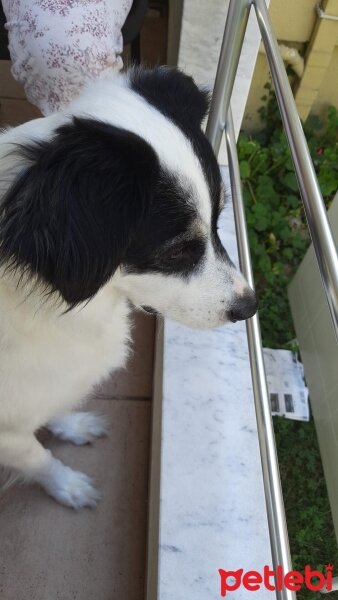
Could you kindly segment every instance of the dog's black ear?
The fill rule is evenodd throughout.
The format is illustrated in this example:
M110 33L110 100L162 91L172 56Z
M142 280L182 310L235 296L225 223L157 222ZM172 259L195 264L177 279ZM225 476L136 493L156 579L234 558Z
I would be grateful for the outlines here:
M130 71L130 77L131 87L165 115L171 119L185 131L189 132L193 128L200 127L209 107L209 93L205 90L198 88L193 79L177 69L164 66L160 66L152 69L136 68Z
M95 120L74 118L70 123L58 129L51 141L36 143L21 150L30 164L14 183L1 204L0 223L0 259L2 263L29 272L48 284L49 289L59 292L64 300L71 306L91 298L110 277L123 261L129 242L146 213L154 184L158 177L159 165L156 154L146 142L135 134Z

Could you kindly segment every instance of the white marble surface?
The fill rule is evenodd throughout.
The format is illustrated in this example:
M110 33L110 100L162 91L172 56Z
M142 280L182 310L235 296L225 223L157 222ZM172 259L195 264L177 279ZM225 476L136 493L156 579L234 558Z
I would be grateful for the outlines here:
M157 590L151 596L151 600L214 600L221 598L219 568L230 570L242 569L262 571L263 565L272 565L256 424L245 325L241 323L208 332L195 331L166 320L164 329L163 402L162 406L160 496L159 539L158 570ZM214 82L228 4L228 0L185 0L179 59L179 66L196 79L197 83L212 89ZM232 99L235 127L238 133L241 124L260 39L256 22L251 15ZM236 263L237 251L232 207L229 203L223 214L221 235L226 248ZM242 588L226 596L238 600L252 600L253 593ZM274 598L274 593L262 589L254 595L261 600ZM223 143L219 156L220 164L227 164L226 149Z
M184 6L179 56L179 66L186 72L192 75L198 84L206 87L211 90L213 89L226 18L229 0L184 0ZM250 16L238 69L231 102L236 134L239 132L243 117L252 77L261 39L255 14L252 9ZM227 165L226 146L223 139L220 150L219 159L220 164Z
M189 329L166 320L164 335L164 355L161 478L160 491L160 538L158 600L215 600L220 598L220 580L218 569L234 570L239 568L261 570L265 564L272 565L266 515L245 326L243 322L212 331L202 332ZM231 204L228 204L223 214L221 231L224 243L231 257L235 260L237 253ZM237 599L253 599L252 593L242 588L228 596ZM273 593L262 589L258 594L260 600L273 597Z

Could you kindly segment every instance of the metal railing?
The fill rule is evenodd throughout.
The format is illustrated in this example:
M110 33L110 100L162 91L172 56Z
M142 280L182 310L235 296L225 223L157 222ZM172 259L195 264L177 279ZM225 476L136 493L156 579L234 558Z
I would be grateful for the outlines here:
M283 123L290 147L309 229L316 255L328 303L334 329L338 340L338 260L337 251L328 220L325 207L285 69L272 28L265 0L230 0L229 7L206 133L217 155L224 131L226 135L226 139L240 264L242 271L249 283L253 287L252 268L247 234L235 137L230 105L230 101L251 6L254 7L266 52ZM274 567L282 565L284 572L292 570L284 507L264 363L258 315L247 321L247 332L263 476L272 558ZM275 593L278 600L289 600L297 598L294 592L285 588Z

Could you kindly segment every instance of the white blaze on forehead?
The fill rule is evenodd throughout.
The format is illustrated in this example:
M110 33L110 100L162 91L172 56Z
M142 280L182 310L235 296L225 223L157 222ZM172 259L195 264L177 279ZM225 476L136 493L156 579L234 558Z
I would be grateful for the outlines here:
M162 166L175 175L180 183L193 195L191 199L195 205L201 218L205 223L209 224L211 220L211 207L210 194L200 161L194 152L189 140L177 126L141 96L128 87L128 78L122 74L110 81L99 81L93 86L89 86L83 95L70 104L67 113L74 114L99 119L113 125L132 132L139 136L149 143L156 153Z

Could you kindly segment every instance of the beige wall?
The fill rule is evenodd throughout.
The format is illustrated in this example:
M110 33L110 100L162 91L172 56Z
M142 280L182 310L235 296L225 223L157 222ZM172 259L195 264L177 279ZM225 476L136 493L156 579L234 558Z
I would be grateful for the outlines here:
M291 42L295 41L302 42L307 42L310 38L316 18L315 7L319 0L271 0L269 9L270 15L276 36L280 40Z
M270 79L269 72L265 55L261 49L258 55L253 77L246 105L242 127L245 131L250 131L257 130L260 125L260 119L258 114L258 110L262 104L261 98L266 93L264 86Z
M313 106L313 112L320 113L325 106L330 105L335 105L338 109L338 44L334 49L329 66L326 73L323 83L318 92L318 94ZM337 29L338 27L338 21L337 23Z
M324 107L330 104L338 106L338 21L320 20L316 11L317 0L270 0L270 14L276 36L279 42L297 49L305 59L305 70L301 80L296 75L292 85L295 93L300 115L303 121L309 112L321 113ZM243 129L251 131L260 127L260 121L257 111L262 104L261 98L265 92L264 85L269 79L269 73L264 49L261 45L247 102L243 124ZM338 14L338 0L323 0L322 5L328 14Z

